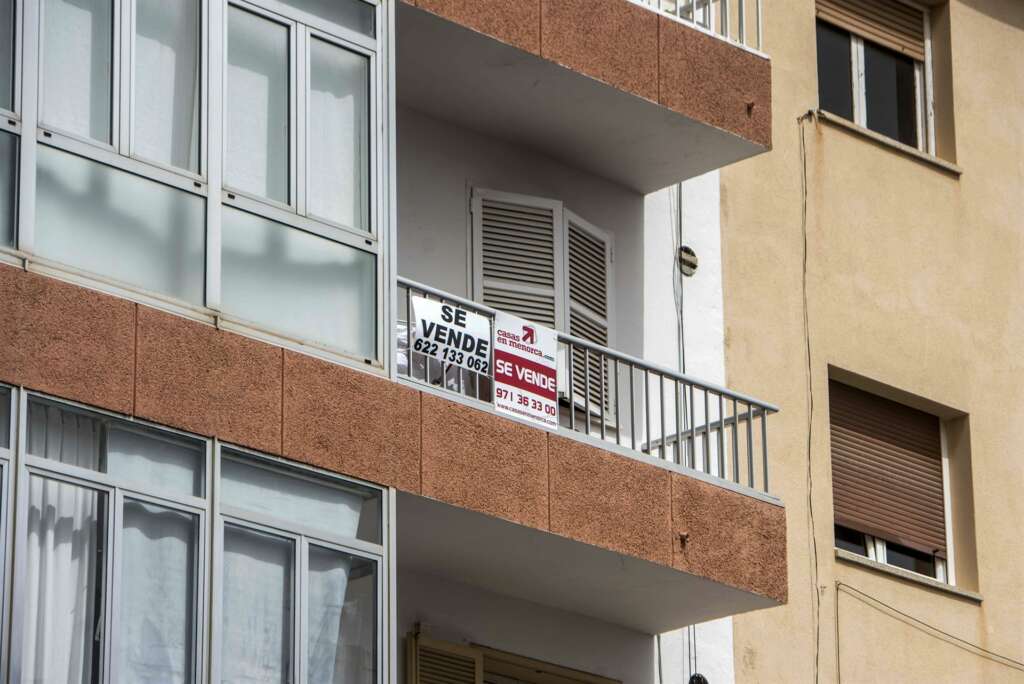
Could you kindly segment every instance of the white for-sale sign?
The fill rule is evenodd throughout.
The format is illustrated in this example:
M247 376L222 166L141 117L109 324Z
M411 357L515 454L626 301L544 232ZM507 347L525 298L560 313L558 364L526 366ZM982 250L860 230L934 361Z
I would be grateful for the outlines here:
M412 324L411 347L413 351L449 364L486 375L491 373L491 341L489 321L486 317L455 305L419 297L412 297Z

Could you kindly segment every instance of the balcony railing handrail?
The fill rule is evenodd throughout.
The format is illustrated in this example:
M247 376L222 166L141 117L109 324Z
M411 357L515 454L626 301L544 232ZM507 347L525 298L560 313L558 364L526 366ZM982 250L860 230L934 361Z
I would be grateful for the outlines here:
M557 330L558 428L574 436L579 434L666 461L670 461L713 478L754 489L759 479L761 491L768 492L768 450L767 417L779 410L776 406L758 399ZM396 353L397 374L459 395L490 403L495 391L494 378L490 372L479 373L450 365L411 348L412 298L417 295L456 305L484 316L488 320L493 341L497 309L407 278L397 277L399 304Z
M652 11L679 21L718 38L763 55L764 37L763 6L764 0L630 0ZM753 17L749 16L748 10L752 10Z
M777 406L748 395L678 371L646 361L617 350L611 349L560 331L556 331L559 341L599 353L635 367L664 376L669 379L708 390L743 403L753 405L771 414L780 411ZM423 292L486 315L493 318L498 311L485 305L438 289L414 280L399 276L398 281L400 286Z

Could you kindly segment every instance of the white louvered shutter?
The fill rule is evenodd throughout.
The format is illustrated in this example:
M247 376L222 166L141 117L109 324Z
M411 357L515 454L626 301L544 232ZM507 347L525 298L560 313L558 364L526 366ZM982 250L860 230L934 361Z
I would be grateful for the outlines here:
M483 684L483 655L478 649L427 638L421 635L410 635L408 639L407 684Z
M559 266L562 262L562 206L560 202L488 190L475 190L473 194L474 282L475 299L489 306L514 314L548 327L559 328L563 323L563 313L558 303L563 290Z
M610 234L590 224L571 212L565 211L567 250L567 291L569 327L569 334L604 347L610 347L612 276L612 242ZM610 392L607 367L602 370L599 357L591 353L589 366L585 376L584 369L587 364L586 354L577 349L573 359L573 393L578 402L586 395L587 381L589 377L589 403L593 411L600 410L603 385L606 410L609 405Z

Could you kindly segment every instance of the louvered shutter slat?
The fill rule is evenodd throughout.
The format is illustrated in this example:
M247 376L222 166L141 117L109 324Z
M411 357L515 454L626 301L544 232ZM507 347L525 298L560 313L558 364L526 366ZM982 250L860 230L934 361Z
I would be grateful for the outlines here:
M919 61L925 61L924 12L896 0L816 0L816 11L818 18L851 32L865 39L887 47Z
M945 554L946 538L940 428L939 419L935 416L871 394L835 381L829 381L832 474L835 518L838 524L928 553Z
M599 236L596 228L585 226L582 220L567 212L568 275L569 317L569 334L601 346L609 345L608 307L609 289L609 242L607 238ZM611 407L609 372L607 365L602 366L599 354L588 354L578 349L573 352L573 392L579 400L584 398L591 411L600 411L603 403L606 413Z
M477 649L427 638L421 635L410 635L408 645L410 684L481 684L483 677L483 656Z
M528 197L520 203L497 198L490 191L478 191L480 200L476 203L479 243L477 248L481 280L477 292L482 302L491 307L512 313L545 326L556 327L556 282L557 278L556 243L556 211L547 206L531 206Z

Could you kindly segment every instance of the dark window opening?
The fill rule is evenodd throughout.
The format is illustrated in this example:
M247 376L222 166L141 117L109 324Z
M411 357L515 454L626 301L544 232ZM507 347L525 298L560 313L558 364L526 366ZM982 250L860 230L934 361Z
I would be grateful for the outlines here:
M917 107L915 65L913 60L894 51L864 41L864 73L866 97L867 128L914 147L918 147L917 130Z
M886 542L886 560L888 564L935 578L936 572L935 556L890 542Z
M866 542L866 536L862 533L836 524L835 529L835 547L864 556L868 556Z
M850 33L820 21L817 24L817 58L819 101L819 108L850 120L854 118L852 67Z

